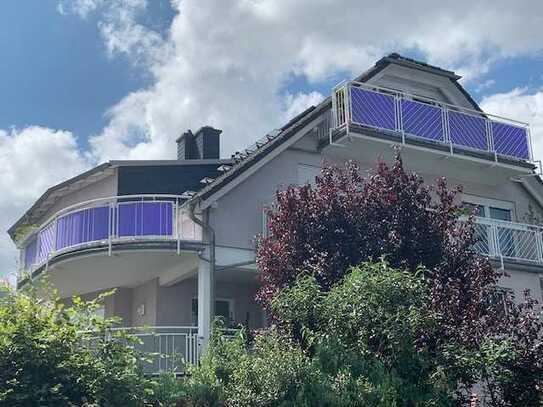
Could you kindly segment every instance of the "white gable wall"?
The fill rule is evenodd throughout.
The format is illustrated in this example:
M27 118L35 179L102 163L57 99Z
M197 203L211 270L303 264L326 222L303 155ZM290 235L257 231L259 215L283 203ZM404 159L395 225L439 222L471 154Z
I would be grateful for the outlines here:
M446 77L419 70L393 64L386 67L366 83L399 90L419 96L430 98L442 102L471 109L475 109L472 105L461 91Z

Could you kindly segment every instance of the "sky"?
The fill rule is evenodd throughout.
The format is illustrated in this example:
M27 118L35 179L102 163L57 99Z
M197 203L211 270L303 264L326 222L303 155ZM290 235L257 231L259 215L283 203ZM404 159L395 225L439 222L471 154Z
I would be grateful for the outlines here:
M389 52L397 52L462 74L462 83L485 111L531 123L536 158L543 158L543 2L539 0L505 1L458 0L454 2L421 1L308 0L5 0L0 3L0 186L0 275L16 271L17 251L4 232L49 187L109 159L175 159L175 139L185 130L207 124L223 129L222 152L225 157L261 137L310 105L320 102L340 80L353 78Z

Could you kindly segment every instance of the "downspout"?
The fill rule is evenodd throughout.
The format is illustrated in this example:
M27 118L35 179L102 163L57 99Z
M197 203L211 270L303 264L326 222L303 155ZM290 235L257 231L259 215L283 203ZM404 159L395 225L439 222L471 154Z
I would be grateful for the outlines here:
M210 250L209 259L203 259L204 261L208 261L210 264L210 293L211 291L210 300L211 302L210 307L211 313L210 318L212 323L215 313L215 281L216 259L216 251L215 232L209 223L209 209L207 209L206 220L204 224L195 214L196 200L191 200L189 203L189 217L191 220L202 228L203 235L208 237Z

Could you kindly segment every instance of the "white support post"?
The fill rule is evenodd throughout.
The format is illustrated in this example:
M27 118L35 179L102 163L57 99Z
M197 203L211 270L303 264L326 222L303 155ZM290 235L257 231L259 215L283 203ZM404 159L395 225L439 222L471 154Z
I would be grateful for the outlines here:
M198 329L199 347L200 353L206 347L209 341L211 333L211 321L212 309L211 305L212 289L212 279L210 263L206 260L200 259L198 269L198 295L197 299L198 303Z

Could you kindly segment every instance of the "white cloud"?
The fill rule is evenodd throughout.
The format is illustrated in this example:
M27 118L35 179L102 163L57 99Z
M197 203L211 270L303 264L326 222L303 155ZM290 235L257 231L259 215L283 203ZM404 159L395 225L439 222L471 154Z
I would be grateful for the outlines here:
M37 126L32 126L21 129L0 130L0 190L4 192L0 196L0 229L5 232L31 204L49 187L81 172L89 167L89 160L79 151L75 138L71 132L51 129ZM1 233L0 238L0 275L14 271L17 258L17 251L6 233Z
M321 102L325 97L320 93L315 91L311 91L313 92L307 93L287 94L285 97L285 107L284 112L282 116L282 122L286 122L305 110L312 105L315 106Z
M496 94L484 98L480 104L483 110L491 114L507 117L511 117L523 122L530 124L533 149L535 159L543 160L543 89L531 93L525 88L516 88L509 92Z
M109 112L110 122L102 132L91 139L92 153L99 160L114 158L173 158L174 152L173 141L183 130L209 124L223 129L223 151L226 155L248 144L278 125L302 104L311 102L310 96L300 96L296 102L288 92L288 81L297 76L315 84L331 78L353 76L368 68L382 55L394 50L419 50L429 61L466 74L466 80L478 79L488 71L494 62L502 58L539 53L543 48L538 34L542 23L543 2L530 0L521 7L510 1L461 1L454 3L437 3L423 0L414 2L365 2L357 0L345 0L339 3L331 0L222 0L219 8L214 0L172 0L171 4L177 12L165 36L154 32L140 22L147 5L146 0L71 0L63 0L65 10L69 5L82 17L96 11L104 42L110 55L123 54L147 69L153 84L129 95Z
M62 0L58 2L57 8L58 12L63 15L74 14L78 15L82 18L87 18L90 13L96 11L104 2L104 0Z

